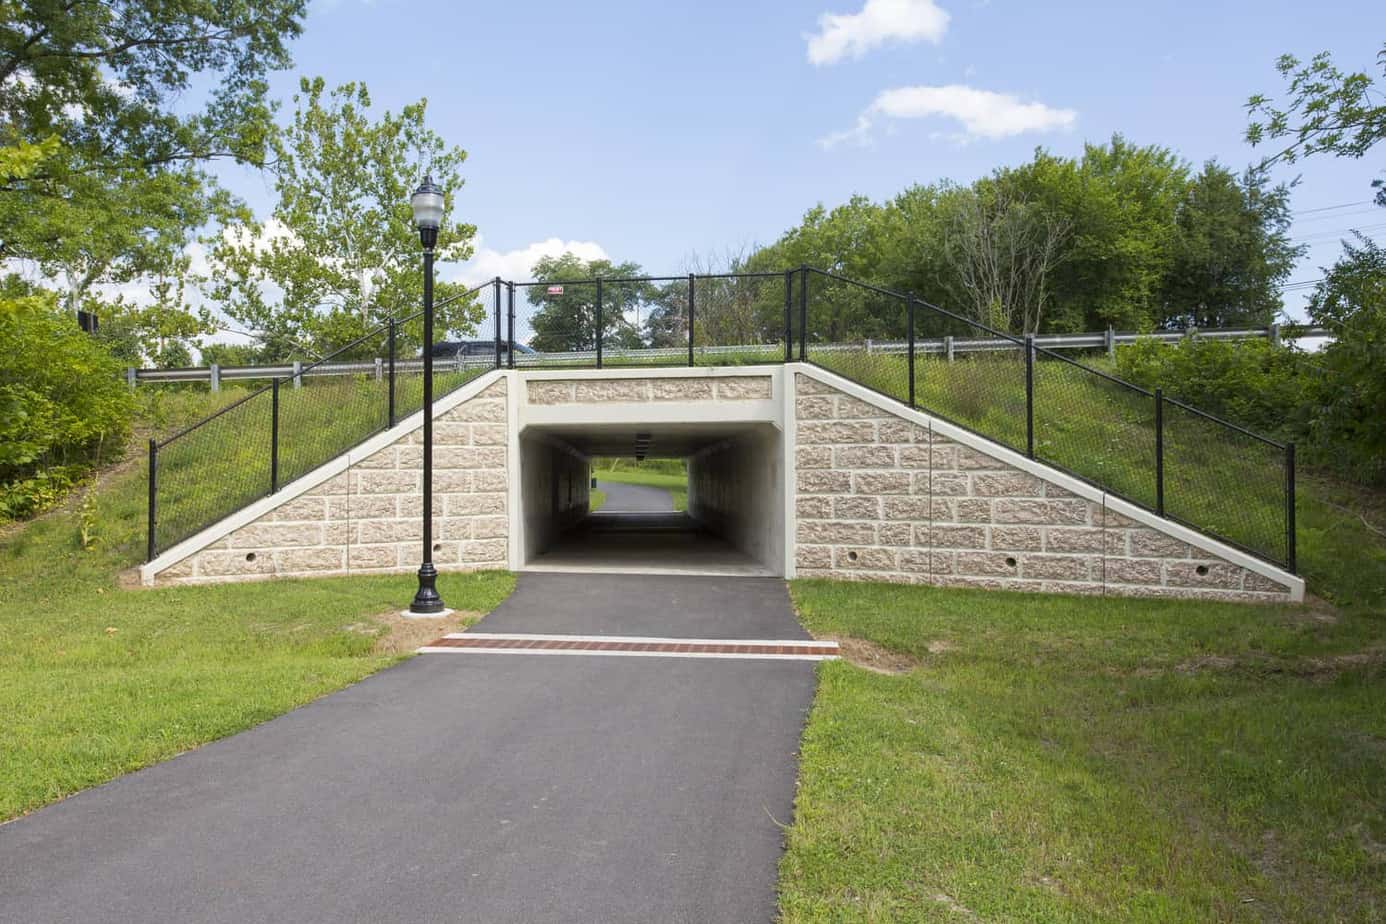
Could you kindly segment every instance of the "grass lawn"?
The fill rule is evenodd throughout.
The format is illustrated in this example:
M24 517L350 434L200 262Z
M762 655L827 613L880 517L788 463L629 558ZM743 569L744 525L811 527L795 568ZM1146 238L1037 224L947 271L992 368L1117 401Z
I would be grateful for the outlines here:
M1301 538L1312 589L1340 604L1270 607L1192 602L1077 598L809 581L790 585L802 621L816 635L854 639L853 660L896 669L888 675L843 661L821 666L820 687L803 742L796 815L780 870L783 921L945 921L969 919L1045 921L1374 921L1386 918L1386 541L1333 503L1365 503L1319 484L1313 522ZM1381 523L1380 500L1366 509Z
M589 512L596 512L606 503L606 493L596 488L589 489Z
M677 511L686 511L688 496L687 475L637 469L624 468L622 469L593 469L593 475L600 481L665 488L670 492L673 507ZM601 502L605 503L605 494L595 490L592 494L601 496ZM597 505L589 508L598 509Z
M122 589L119 575L142 557L145 483L141 466L135 463L107 476L90 491L87 505L76 501L30 524L5 526L0 537L0 821L258 723L364 677L426 640L409 634L436 629L375 618L404 608L415 589L412 576L280 581L162 589ZM502 572L440 575L439 589L450 606L478 615L492 609L513 588L513 576ZM91 547L82 547L84 524Z

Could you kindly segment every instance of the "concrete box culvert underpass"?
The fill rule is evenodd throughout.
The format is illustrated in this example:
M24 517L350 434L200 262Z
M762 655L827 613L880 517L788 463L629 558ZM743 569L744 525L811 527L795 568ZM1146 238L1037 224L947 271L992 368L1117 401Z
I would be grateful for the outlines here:
M1303 580L1271 564L1107 493L1103 490L808 363L708 368L492 371L450 394L435 407L435 561L442 571L486 568L644 571L820 577L1053 592L1272 601L1302 599ZM146 583L198 583L295 575L412 572L419 563L422 414L416 414L322 467L164 552L141 570ZM688 515L622 522L587 515L591 457L634 455L638 444L650 456L688 460Z

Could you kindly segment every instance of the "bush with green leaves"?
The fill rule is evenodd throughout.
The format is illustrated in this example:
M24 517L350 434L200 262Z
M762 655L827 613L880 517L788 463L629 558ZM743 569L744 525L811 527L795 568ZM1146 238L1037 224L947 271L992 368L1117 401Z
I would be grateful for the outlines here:
M80 330L72 317L58 309L52 296L38 294L0 299L0 519L29 516L52 504L96 465L120 456L129 433L135 403L121 376L120 364L98 343Z
M1293 439L1305 431L1311 411L1309 400L1313 390L1313 357L1290 346L1275 345L1263 340L1234 342L1200 337L1194 334L1171 346L1151 338L1120 346L1117 351L1117 370L1123 378L1148 388L1162 387L1168 396L1262 433Z

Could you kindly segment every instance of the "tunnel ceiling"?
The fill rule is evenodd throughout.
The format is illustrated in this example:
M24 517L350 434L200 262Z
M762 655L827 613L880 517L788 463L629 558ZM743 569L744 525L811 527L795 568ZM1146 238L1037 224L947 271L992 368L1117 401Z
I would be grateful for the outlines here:
M741 424L667 424L652 423L628 425L585 425L530 427L525 431L544 432L564 441L585 454L595 456L635 456L639 444L648 442L647 458L682 458L692 455L703 448L722 441L770 425L745 423Z

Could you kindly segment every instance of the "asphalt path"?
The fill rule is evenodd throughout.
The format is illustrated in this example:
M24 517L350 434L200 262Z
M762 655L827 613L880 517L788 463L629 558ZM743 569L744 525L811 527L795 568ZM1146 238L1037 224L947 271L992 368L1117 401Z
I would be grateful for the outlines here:
M810 662L506 654L424 654L253 729L96 788L0 827L0 922L178 921L749 922L772 920L783 825L791 821L798 741L815 686ZM476 628L484 631L802 639L782 582L762 579L523 574L515 595Z

